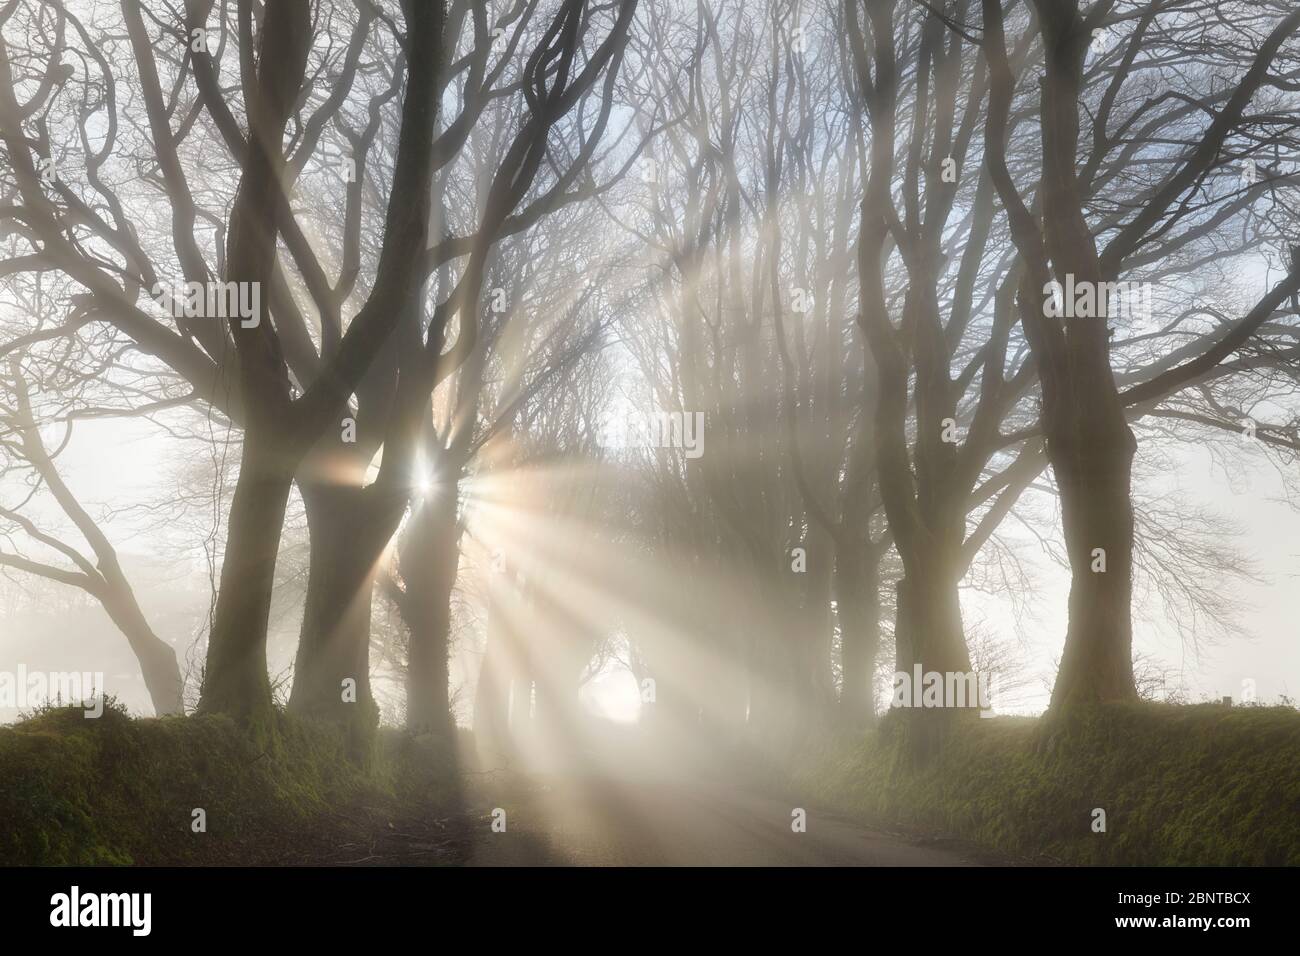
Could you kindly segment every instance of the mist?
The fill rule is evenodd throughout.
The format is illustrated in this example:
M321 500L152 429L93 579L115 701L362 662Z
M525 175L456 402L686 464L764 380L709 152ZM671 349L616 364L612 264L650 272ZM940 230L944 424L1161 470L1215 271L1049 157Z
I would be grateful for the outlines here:
M298 0L166 3L15 0L0 12L0 865L18 867L705 866L1004 867L1024 874L1055 867L1291 866L1300 863L1300 649L1293 626L1300 526L1300 15L1287 0L613 0Z

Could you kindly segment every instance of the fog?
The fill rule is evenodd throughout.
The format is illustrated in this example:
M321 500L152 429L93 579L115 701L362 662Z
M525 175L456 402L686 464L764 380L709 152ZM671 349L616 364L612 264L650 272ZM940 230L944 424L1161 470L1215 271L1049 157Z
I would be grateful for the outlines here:
M0 717L16 742L62 718L64 675L81 675L127 734L225 734L312 793L311 767L440 832L437 852L465 863L955 862L867 829L866 819L1006 840L991 851L1047 855L1048 829L996 821L1038 767L1070 820L1060 859L1116 863L1295 862L1245 829L1193 860L1125 788L1132 763L1152 766L1149 794L1179 788L1197 739L1230 732L1261 743L1249 760L1295 760L1300 661L1293 583L1300 570L1300 111L1300 16L1286 0L943 1L685 0L143 4L18 0L0 20ZM811 807L862 815L798 848L744 835L747 818L799 835ZM473 842L485 812L533 814L529 844ZM1097 851L1081 841L1106 798L1140 834ZM693 805L734 820L705 833L661 831ZM1272 820L1285 801L1268 791L1223 818ZM120 858L194 861L161 839ZM951 806L948 782L1006 788ZM198 862L286 862L223 848ZM1087 809L1063 766L1097 782ZM604 824L574 822L574 805L610 811ZM340 833L325 853L362 845Z

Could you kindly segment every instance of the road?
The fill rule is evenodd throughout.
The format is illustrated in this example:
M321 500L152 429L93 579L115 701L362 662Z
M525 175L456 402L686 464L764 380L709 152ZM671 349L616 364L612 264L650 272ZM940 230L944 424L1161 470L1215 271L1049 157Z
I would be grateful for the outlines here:
M693 782L582 776L559 776L546 779L524 798L505 802L505 832L491 832L491 807L484 806L480 819L484 835L475 840L468 863L481 866L535 865L666 866L967 866L982 863L968 850L950 845L919 843L807 808L805 833L792 832L792 806L723 782Z

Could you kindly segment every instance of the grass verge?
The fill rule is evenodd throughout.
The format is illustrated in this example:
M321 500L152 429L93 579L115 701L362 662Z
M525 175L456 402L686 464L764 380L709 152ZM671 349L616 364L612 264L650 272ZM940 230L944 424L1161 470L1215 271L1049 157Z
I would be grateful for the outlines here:
M451 814L457 805L455 762L443 751L399 732L383 731L373 765L363 770L347 759L344 734L279 713L272 745L257 749L231 720L218 715L136 720L110 700L98 719L87 719L80 707L47 708L16 724L0 728L0 865L255 864L327 861L350 854L336 848L364 844L374 826L393 829L392 820ZM204 810L206 832L195 832L196 810Z
M1288 707L1224 707L1220 705L1131 704L1086 708L1060 718L997 718L964 722L952 730L935 756L918 766L905 757L899 720L892 714L864 739L838 745L802 766L798 783L829 806L875 823L936 831L1019 856L1078 864L1145 865L1300 865L1300 712ZM1097 831L1097 809L1104 810L1105 832Z

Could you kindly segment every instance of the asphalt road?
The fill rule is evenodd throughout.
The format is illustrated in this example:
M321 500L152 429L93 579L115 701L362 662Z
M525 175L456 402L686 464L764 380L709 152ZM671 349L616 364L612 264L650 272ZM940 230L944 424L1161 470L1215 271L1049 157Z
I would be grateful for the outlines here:
M806 808L806 832L792 831L793 806L722 782L705 783L559 776L541 779L539 788L521 798L505 802L505 832L491 832L491 807L485 806L478 820L483 829L473 843L469 865L696 866L967 866L980 864L969 851L957 846L918 842Z

